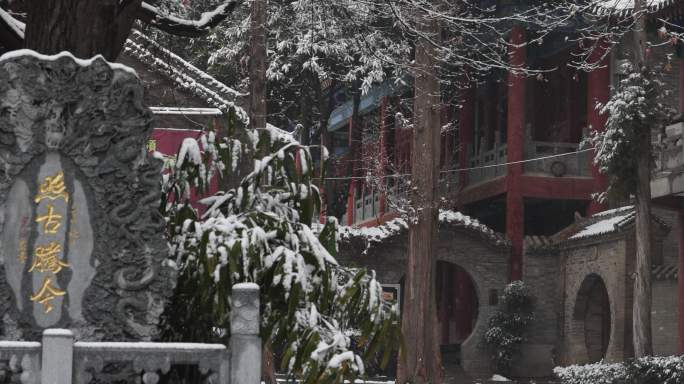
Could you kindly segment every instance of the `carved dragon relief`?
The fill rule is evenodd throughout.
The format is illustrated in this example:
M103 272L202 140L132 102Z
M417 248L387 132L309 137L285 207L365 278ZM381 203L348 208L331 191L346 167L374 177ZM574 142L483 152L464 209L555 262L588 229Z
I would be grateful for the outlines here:
M68 56L38 57L23 55L0 60L0 206L4 207L8 193L15 180L34 160L43 158L50 144L57 141L59 154L74 164L87 191L90 217L94 240L91 263L95 268L95 275L83 298L83 315L87 324L76 324L64 315L59 325L75 329L83 338L102 339L148 339L154 336L159 315L174 285L174 271L162 266L169 250L163 235L164 221L158 211L160 199L161 162L148 155L145 149L151 130L152 113L142 105L143 89L137 77L124 69L114 68L100 57L85 66ZM0 315L20 316L19 324L29 329L33 323L18 311L0 303ZM52 139L55 125L59 127L63 138ZM0 234L5 227L3 212L0 208Z

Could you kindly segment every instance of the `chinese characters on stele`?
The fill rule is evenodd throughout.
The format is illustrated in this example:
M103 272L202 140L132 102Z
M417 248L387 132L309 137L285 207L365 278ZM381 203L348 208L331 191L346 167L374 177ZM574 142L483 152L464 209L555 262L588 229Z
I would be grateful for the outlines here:
M66 292L60 289L55 283L57 275L65 268L71 267L63 259L63 244L56 240L56 236L63 223L64 213L57 211L53 203L61 198L67 204L69 200L69 195L65 187L63 171L55 175L46 177L40 183L38 192L35 197L34 202L37 206L43 201L47 201L44 210L38 212L35 221L38 225L38 231L43 234L43 238L50 240L45 243L36 244L32 257L32 263L28 272L41 274L42 282L40 289L31 296L30 300L43 305L44 312L48 313L53 310L52 301L58 297L64 296Z

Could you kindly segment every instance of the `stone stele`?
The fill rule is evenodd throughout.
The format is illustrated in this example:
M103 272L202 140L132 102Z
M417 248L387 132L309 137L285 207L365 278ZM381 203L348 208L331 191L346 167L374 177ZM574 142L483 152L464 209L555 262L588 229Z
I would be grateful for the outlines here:
M0 339L38 340L44 328L70 328L79 340L146 340L155 336L160 315L174 285L174 271L165 265L168 248L163 236L164 220L158 211L161 195L161 161L151 157L145 149L151 130L152 113L143 105L143 88L134 71L123 66L108 63L99 57L89 60L78 60L66 53L45 57L27 49L0 56L0 170L0 259Z

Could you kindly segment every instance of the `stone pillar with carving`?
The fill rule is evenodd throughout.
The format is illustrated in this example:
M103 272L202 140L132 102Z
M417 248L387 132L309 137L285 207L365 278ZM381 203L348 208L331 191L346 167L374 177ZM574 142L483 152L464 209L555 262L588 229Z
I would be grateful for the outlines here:
M231 383L240 384L259 384L261 380L261 351L262 343L259 335L260 321L259 285L252 283L241 283L232 286L231 331L230 342L231 364Z

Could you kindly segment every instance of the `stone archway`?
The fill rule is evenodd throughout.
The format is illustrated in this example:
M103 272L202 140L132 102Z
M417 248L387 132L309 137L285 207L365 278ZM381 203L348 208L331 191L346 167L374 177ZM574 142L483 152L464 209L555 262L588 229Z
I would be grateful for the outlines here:
M586 350L588 362L592 363L602 360L606 355L610 341L611 325L611 316L609 295L605 284L602 278L596 274L589 274L583 281L578 292L573 313L573 320L579 333L576 336L576 342L582 343Z
M461 346L470 336L475 328L479 312L479 301L474 280L465 269L457 264L445 261L437 261L436 284L436 296L438 325L440 330L440 347L442 354L442 362L446 369L450 366L462 366L462 355Z

